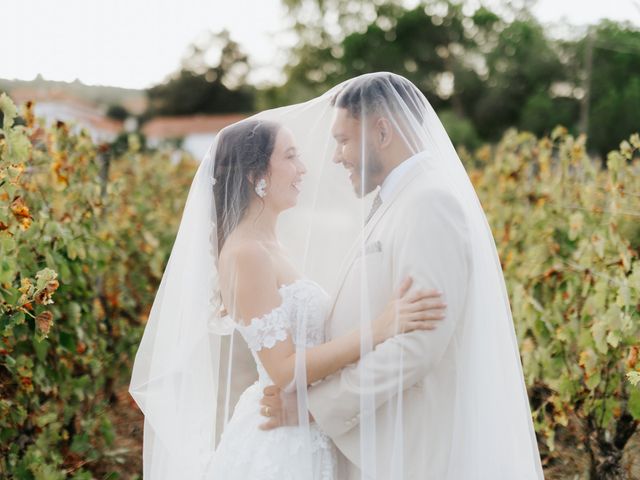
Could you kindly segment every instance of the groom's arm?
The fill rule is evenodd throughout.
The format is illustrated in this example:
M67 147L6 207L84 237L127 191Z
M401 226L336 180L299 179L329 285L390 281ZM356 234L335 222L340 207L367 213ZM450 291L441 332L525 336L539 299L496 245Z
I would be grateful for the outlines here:
M447 307L444 320L433 331L417 331L393 337L379 345L356 364L350 365L339 372L310 387L308 398L309 410L321 428L331 436L339 436L354 427L359 421L361 386L362 377L366 378L365 391L374 393L376 408L397 394L399 388L406 389L424 378L440 361L464 312L469 270L470 241L463 212L455 197L441 190L429 190L419 195L402 214L407 231L398 232L392 250L393 286L410 274L419 288L434 288L442 290Z

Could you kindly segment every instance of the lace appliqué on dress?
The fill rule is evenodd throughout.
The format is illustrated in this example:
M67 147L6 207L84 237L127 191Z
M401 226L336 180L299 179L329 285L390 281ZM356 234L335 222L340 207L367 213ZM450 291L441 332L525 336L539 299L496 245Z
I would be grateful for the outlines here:
M289 334L290 325L289 321L290 309L285 297L280 305L265 315L251 319L248 324L238 324L236 328L238 329L247 343L250 349L254 352L260 351L263 348L271 348L279 341L285 340Z

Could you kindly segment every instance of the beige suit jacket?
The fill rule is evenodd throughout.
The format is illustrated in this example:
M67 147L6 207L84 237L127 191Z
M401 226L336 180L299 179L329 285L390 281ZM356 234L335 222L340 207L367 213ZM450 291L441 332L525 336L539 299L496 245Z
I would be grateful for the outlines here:
M334 441L341 453L341 463L347 472L340 478L360 480L361 463L360 408L360 367L365 369L375 386L376 425L375 438L376 479L388 479L394 461L403 465L402 479L445 479L449 457L448 445L453 427L452 411L455 397L456 339L464 322L470 264L469 241L464 214L456 198L444 188L447 180L433 158L423 157L400 180L391 194L369 221L345 262L327 325L328 338L339 336L360 325L361 315L369 321L380 313L404 277L409 274L414 278L414 288L440 288L448 305L445 317L435 330L413 332L396 336L379 345L362 360L309 387L309 408L317 423ZM397 420L403 424L402 444L393 438ZM402 445L400 456L392 454L394 446ZM397 404L403 406L399 418Z

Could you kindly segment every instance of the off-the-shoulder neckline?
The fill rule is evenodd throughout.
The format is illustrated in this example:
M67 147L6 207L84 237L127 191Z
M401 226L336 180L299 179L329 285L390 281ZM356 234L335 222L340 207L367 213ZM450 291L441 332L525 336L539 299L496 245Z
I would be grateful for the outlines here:
M301 277L297 279L288 284L281 284L279 288L277 289L280 291L288 289L303 283L311 283L317 285L318 285L316 282L307 277Z
M279 305L275 307L270 311L260 316L251 318L246 324L234 320L235 328L241 328L246 329L251 328L253 324L260 321L264 321L265 317L271 315L274 311L278 311L285 308L286 302L289 302L289 297L282 294L284 292L306 283L320 286L318 283L307 277L301 277L289 283L281 285L277 290L281 293L282 301Z

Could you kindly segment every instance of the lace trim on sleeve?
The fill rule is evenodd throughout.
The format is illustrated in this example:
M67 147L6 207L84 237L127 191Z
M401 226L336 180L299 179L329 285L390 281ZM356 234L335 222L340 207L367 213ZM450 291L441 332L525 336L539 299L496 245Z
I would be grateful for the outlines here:
M240 331L245 340L252 351L256 352L264 348L271 348L279 341L285 340L289 334L289 307L283 298L283 303L268 313L260 317L255 317L247 324L238 324L236 328Z

